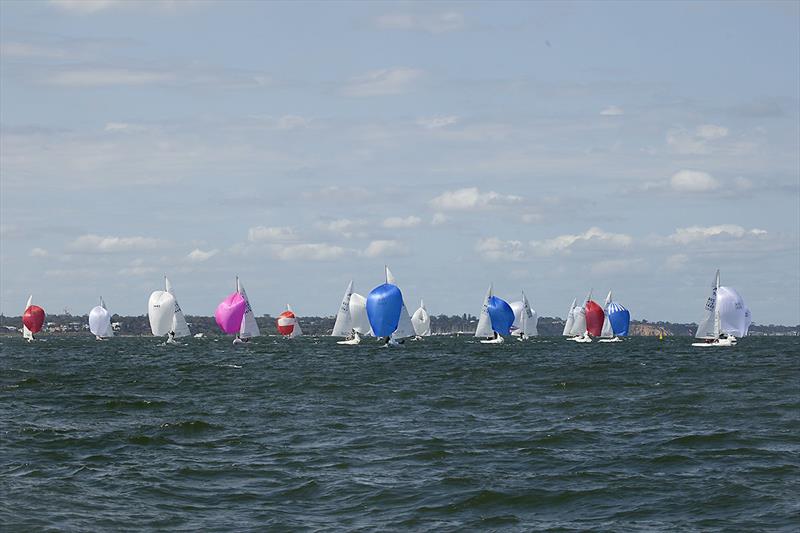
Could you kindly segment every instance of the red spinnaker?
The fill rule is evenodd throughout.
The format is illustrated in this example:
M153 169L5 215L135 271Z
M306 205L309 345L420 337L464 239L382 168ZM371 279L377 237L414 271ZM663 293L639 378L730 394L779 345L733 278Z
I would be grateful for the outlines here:
M22 318L23 324L34 334L41 331L45 318L45 312L41 307L34 305L30 305L25 311Z
M587 331L591 336L598 337L601 335L605 315L603 309L595 302L590 300L585 305L585 314Z
M281 313L277 319L277 329L279 333L285 336L291 335L293 331L295 326L296 320L295 314L291 311L285 311Z

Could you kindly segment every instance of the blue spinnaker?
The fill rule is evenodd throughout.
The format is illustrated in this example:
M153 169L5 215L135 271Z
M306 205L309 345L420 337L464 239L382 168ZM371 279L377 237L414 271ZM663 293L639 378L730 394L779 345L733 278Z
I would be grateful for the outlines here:
M493 330L501 335L510 335L510 329L513 324L515 316L512 308L507 302L495 296L490 296L488 304L488 312L491 322Z
M388 337L397 329L400 317L403 301L402 293L398 287L392 284L385 283L373 289L369 294L366 301L366 308L367 314L373 333L377 337Z
M615 302L610 302L606 310L614 334L618 336L627 336L630 322L630 315L629 311L619 304Z

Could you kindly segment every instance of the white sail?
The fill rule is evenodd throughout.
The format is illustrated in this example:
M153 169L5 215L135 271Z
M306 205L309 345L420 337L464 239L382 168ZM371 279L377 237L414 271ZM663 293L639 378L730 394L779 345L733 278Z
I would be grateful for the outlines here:
M154 336L163 336L174 330L173 329L175 306L175 299L169 292L157 290L150 294L148 305L148 316L151 328L151 331Z
M391 284L397 286L396 280L395 279L392 273L389 269L388 266L385 266L385 274L386 282L387 284Z
M23 338L30 341L34 339L33 334L23 323ZM29 308L32 304L32 295L30 295L27 301L25 308L22 313Z
M488 312L488 308L489 300L492 295L492 285L490 284L485 296L481 310L477 327L475 333L475 337L492 337L494 332L493 331L490 318Z
M260 332L250 303L245 290L243 286L240 282L238 276L236 278L236 289L237 291L245 301L245 312L240 326L239 337L243 339L260 336Z
M353 328L353 323L349 307L353 289L353 282L351 279L343 296L338 312L337 311L336 319L331 336L344 337L349 336Z
M357 293L352 293L349 305L349 308L352 321L352 328L358 333L365 335L372 335L371 328L366 310L366 298Z
M576 304L577 299L573 299L573 301L568 312L564 328L562 334L564 336L570 336L571 334L572 328L574 324L574 311Z
M573 318L574 318L572 327L570 331L570 335L582 335L586 333L586 329L585 306L575 306L573 313Z
M295 314L292 332L289 336L289 338L293 338L298 337L303 335L302 329L299 322L299 317ZM289 304L287 304L287 310L294 314L293 310Z
M531 309L530 304L523 290L522 293L522 299L521 326L522 335L525 337L538 336L538 317L535 311Z
M165 275L165 282L166 292L172 295L174 302L174 312L171 327L171 331L174 332L174 337L176 338L190 336L190 331L186 320L169 281Z
M412 324L410 316L404 302L403 302L397 329L392 333L391 338L400 339L415 336L415 330Z
M424 305L424 301L421 301L420 306L411 317L411 321L417 336L431 336L430 317Z
M717 301L716 306L718 310L720 318L720 332L737 337L743 337L747 335L751 319L749 315L749 310L742 298L736 290L730 287L720 286L717 292Z
M713 281L711 294L708 298L705 305L705 314L698 327L695 337L701 339L715 339L719 337L718 316L716 312L717 293L719 286L720 272L717 270Z
M92 309L89 313L88 321L91 333L98 337L114 337L113 330L111 326L111 315L108 311L101 296L100 300L100 304Z
M748 333L750 327L752 323L752 317L750 309L746 307L745 312L745 337Z
M610 290L605 300L603 308L605 315L600 337L605 338L613 338L614 334L613 329L610 322L609 315L608 307L612 300L612 291Z

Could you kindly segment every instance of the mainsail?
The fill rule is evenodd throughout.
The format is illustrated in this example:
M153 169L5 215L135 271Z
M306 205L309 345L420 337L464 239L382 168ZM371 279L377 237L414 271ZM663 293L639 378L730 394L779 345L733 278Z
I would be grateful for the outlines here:
M33 340L33 335L32 331L28 328L25 320L23 318L23 338L29 341ZM24 315L32 305L32 295L30 295L27 301L23 314Z
M600 337L607 338L612 338L614 335L614 331L611 324L608 309L610 304L612 300L612 293L611 289L608 293L604 303L603 309L605 310L605 315Z
M349 309L352 322L352 326L353 330L362 335L372 335L372 331L366 309L366 298L358 293L352 293L349 305Z
M344 337L349 336L353 328L353 322L350 311L350 302L353 292L353 281L351 280L348 285L344 294L338 311L336 317L336 319L331 336Z
M574 299L567 314L567 316L562 334L564 336L568 336L572 335L572 329L574 325L574 312L576 305L576 299Z
M488 310L490 298L492 297L492 285L490 284L485 296L482 306L477 327L475 333L475 337L482 337L487 338L493 336L493 333L491 321Z
M174 312L172 324L172 329L176 338L181 337L190 336L190 331L183 313L169 281L165 276L165 283L166 291L172 295L174 300Z
M537 323L538 319L536 312L531 309L530 304L523 290L521 301L512 302L510 305L514 313L515 318L512 327L512 335L518 335L524 338L538 335Z
M717 295L719 287L720 273L717 269L713 283L711 294L708 298L705 305L705 311L704 316L699 325L694 338L703 339L715 339L719 337L719 318L716 311Z
M250 303L245 290L237 275L236 280L237 291L241 296L245 304L245 309L243 318L240 325L239 333L239 337L243 339L260 336L260 332Z

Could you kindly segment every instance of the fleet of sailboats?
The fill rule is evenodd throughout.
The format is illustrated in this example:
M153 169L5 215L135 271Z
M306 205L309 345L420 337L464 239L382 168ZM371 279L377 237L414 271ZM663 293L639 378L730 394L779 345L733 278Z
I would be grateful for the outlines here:
M422 299L418 309L410 316L401 290L389 267L384 267L385 282L371 290L366 298L355 292L352 279L347 285L337 312L331 337L345 338L336 342L343 345L357 345L367 336L382 338L385 345L401 345L406 338L420 339L432 335L431 318ZM704 313L695 335L698 340L693 346L734 346L740 338L746 336L752 321L751 312L735 288L720 285L720 273L717 269L705 306ZM610 289L602 306L592 299L591 289L581 305L574 298L568 310L562 334L569 340L582 343L597 341L602 343L619 342L630 333L630 312L613 298ZM509 334L525 341L538 335L538 317L523 289L520 300L510 303L494 295L491 283L485 294L474 336L487 344L501 344ZM189 328L169 280L165 275L164 290L152 291L148 303L148 318L153 336L166 337L166 343L175 343L177 338L190 336ZM261 334L244 287L237 275L235 279L235 291L222 300L215 311L215 320L223 332L235 335L234 343L242 343ZM98 341L114 336L110 313L102 297L97 305L88 314L89 329ZM23 337L30 342L42 328L45 317L44 309L33 304L29 296L23 315ZM288 304L276 321L278 333L290 339L303 335L300 320Z

